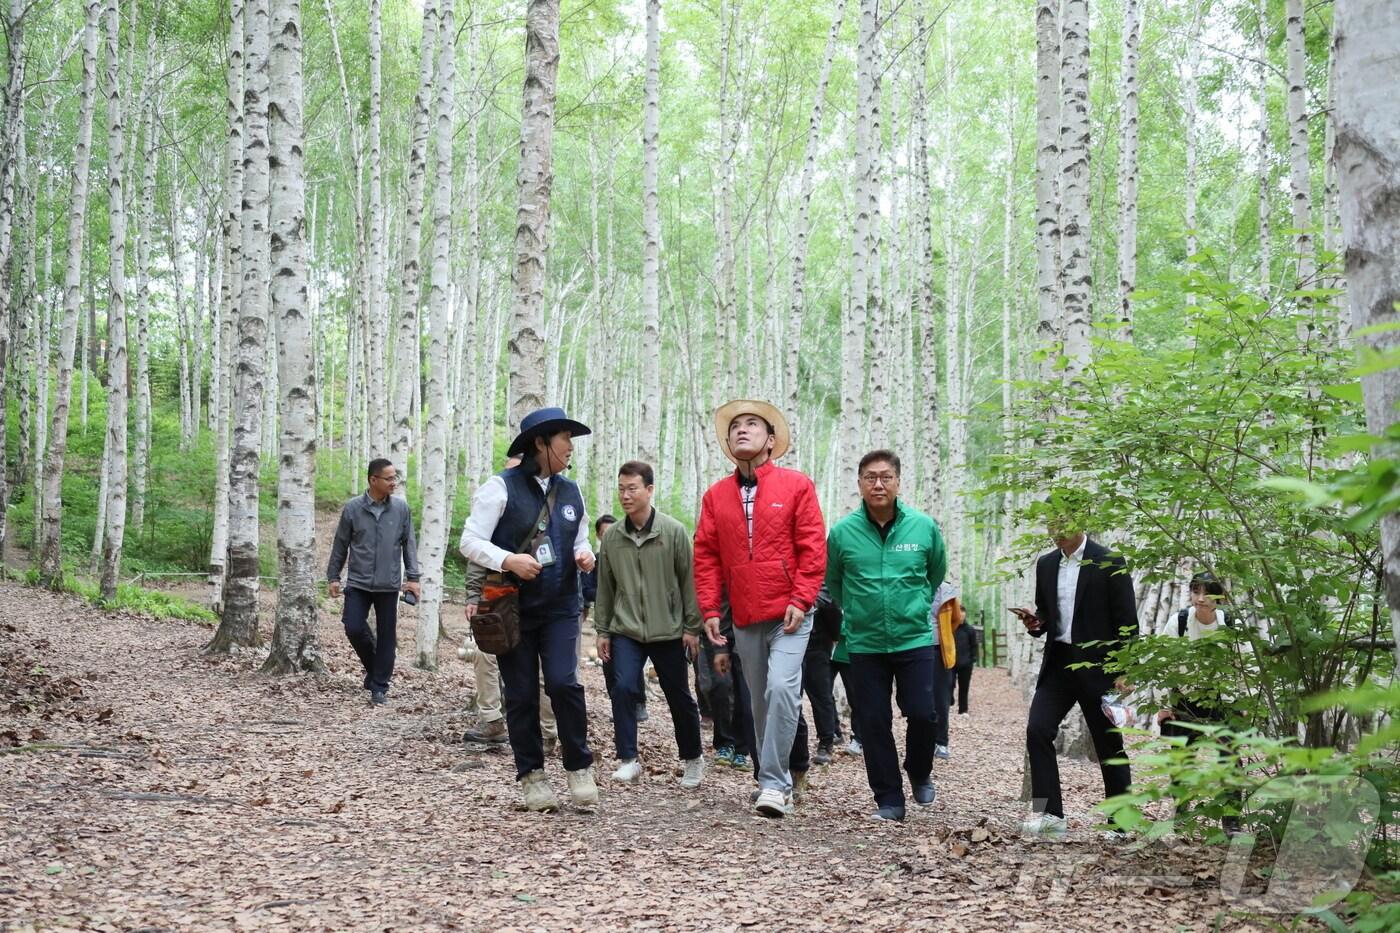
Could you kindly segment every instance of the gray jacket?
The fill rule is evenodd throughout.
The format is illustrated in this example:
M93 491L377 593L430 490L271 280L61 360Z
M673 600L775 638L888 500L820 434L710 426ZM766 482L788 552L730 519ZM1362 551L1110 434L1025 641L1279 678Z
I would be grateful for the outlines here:
M327 580L337 582L348 558L347 586L369 591L397 591L401 584L401 562L408 581L417 581L420 576L412 516L405 499L389 496L377 518L371 506L376 505L367 492L347 502L343 508L332 546L327 571Z

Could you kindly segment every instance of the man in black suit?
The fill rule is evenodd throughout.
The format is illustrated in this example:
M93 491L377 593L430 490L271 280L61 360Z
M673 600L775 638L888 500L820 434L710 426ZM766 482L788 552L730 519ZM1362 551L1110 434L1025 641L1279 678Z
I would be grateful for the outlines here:
M1107 797L1126 792L1131 781L1129 765L1108 763L1126 758L1122 738L1101 710L1101 697L1114 688L1114 679L1102 667L1108 653L1120 642L1137 634L1135 597L1131 580L1122 557L1087 539L1085 533L1050 530L1056 549L1038 558L1036 569L1035 612L1022 608L1012 609L1035 638L1050 633L1027 724L1027 748L1031 771L1032 796L1040 811L1023 825L1024 831L1059 838L1066 830L1054 743L1061 722L1077 702L1084 714L1101 767ZM1070 665L1086 662L1092 666L1071 670Z

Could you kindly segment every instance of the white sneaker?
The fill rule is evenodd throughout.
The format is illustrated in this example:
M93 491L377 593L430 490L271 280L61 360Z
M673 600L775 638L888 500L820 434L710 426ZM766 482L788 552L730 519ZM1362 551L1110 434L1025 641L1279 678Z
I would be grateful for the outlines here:
M755 811L760 815L773 818L781 818L791 812L790 798L779 791L765 788L761 790L754 806Z
M1021 829L1023 835L1042 837L1055 840L1063 840L1067 832L1067 821L1064 817L1046 813L1040 813L1022 822Z
M623 760L620 765L612 774L612 780L624 783L636 783L640 781L642 774L642 769L637 758Z
M598 789L594 780L591 767L586 767L581 769L567 772L568 787L573 804L577 807L586 809L596 807L599 800Z
M948 760L950 757L949 746L940 744L935 746L934 756L943 760Z
M852 738L846 746L846 753L855 756L861 756L863 752L862 744L859 740Z
M699 788L705 771L705 762L703 756L683 761L684 767L684 773L680 781L681 787L688 789Z

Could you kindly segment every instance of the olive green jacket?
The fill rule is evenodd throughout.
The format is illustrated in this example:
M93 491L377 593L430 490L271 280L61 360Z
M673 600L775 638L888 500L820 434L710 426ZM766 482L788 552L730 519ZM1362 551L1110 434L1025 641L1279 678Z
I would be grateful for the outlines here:
M643 643L681 639L683 633L700 634L701 618L695 591L691 536L682 523L655 509L649 528L633 531L625 519L611 527L603 536L599 544L597 596L594 611L594 626L598 636L622 636Z

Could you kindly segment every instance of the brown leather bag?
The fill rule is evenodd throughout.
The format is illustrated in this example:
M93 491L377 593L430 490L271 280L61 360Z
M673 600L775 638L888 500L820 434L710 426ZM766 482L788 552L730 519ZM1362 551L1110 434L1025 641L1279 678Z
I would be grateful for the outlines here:
M488 574L483 584L477 610L470 620L472 635L478 649L486 653L499 656L515 648L521 641L519 602L519 587L512 575L497 571ZM518 554L540 533L544 532L557 497L552 485L536 522L529 529L517 550Z

